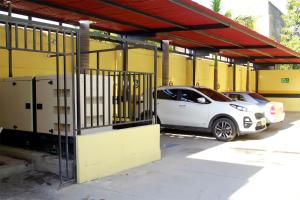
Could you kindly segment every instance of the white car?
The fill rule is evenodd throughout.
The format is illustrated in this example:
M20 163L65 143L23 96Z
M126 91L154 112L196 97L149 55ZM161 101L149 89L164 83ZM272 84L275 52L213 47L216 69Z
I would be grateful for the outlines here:
M212 132L216 139L223 141L231 141L240 135L260 132L266 129L266 118L264 117L264 113L259 106L244 102L236 102L224 95L208 88L200 87L179 86L173 87L160 87L157 91L157 113L158 121L162 127L181 129L194 129Z
M283 108L283 103L279 102L271 102L260 94L252 92L226 92L225 95L234 100L247 102L258 105L259 106L265 111L265 116L267 120L267 125L284 121L285 117L284 106Z

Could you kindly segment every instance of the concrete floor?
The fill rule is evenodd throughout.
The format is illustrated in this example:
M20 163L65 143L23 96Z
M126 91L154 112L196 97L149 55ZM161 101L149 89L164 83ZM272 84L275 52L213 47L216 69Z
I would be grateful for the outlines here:
M219 142L205 134L185 133L179 136L180 132L168 131L161 136L162 160L108 177L83 184L70 186L58 189L59 185L56 176L30 171L24 174L0 181L0 199L51 199L106 200L165 200L172 199L205 200L226 199L237 200L284 199L293 200L300 199L300 192L299 188L300 182L300 130L300 113L288 113L286 122L272 126L265 132L258 134L242 136L233 142L225 143Z

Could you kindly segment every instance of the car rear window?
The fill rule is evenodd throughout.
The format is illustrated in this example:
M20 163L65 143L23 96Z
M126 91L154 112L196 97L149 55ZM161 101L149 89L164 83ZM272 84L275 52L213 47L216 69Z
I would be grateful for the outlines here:
M230 102L233 100L228 97L222 94L211 89L205 88L199 88L195 87L195 89L196 89L208 97L215 101L224 102Z
M258 102L261 103L265 103L270 101L261 95L257 93L249 93L249 97L250 96Z

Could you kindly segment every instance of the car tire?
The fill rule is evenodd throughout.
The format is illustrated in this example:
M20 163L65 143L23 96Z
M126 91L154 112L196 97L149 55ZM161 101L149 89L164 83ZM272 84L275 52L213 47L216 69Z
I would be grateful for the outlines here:
M217 119L213 124L212 128L212 132L216 139L220 141L226 142L234 140L237 136L238 134L238 130L234 122L231 120L227 118L219 118L221 119Z

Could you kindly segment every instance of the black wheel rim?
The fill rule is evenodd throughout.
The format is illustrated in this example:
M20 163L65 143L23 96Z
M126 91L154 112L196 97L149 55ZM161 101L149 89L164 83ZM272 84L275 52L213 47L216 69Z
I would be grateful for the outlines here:
M218 138L227 140L228 139L232 138L233 136L233 129L231 124L225 121L221 121L217 123L215 127L215 133L217 137Z

